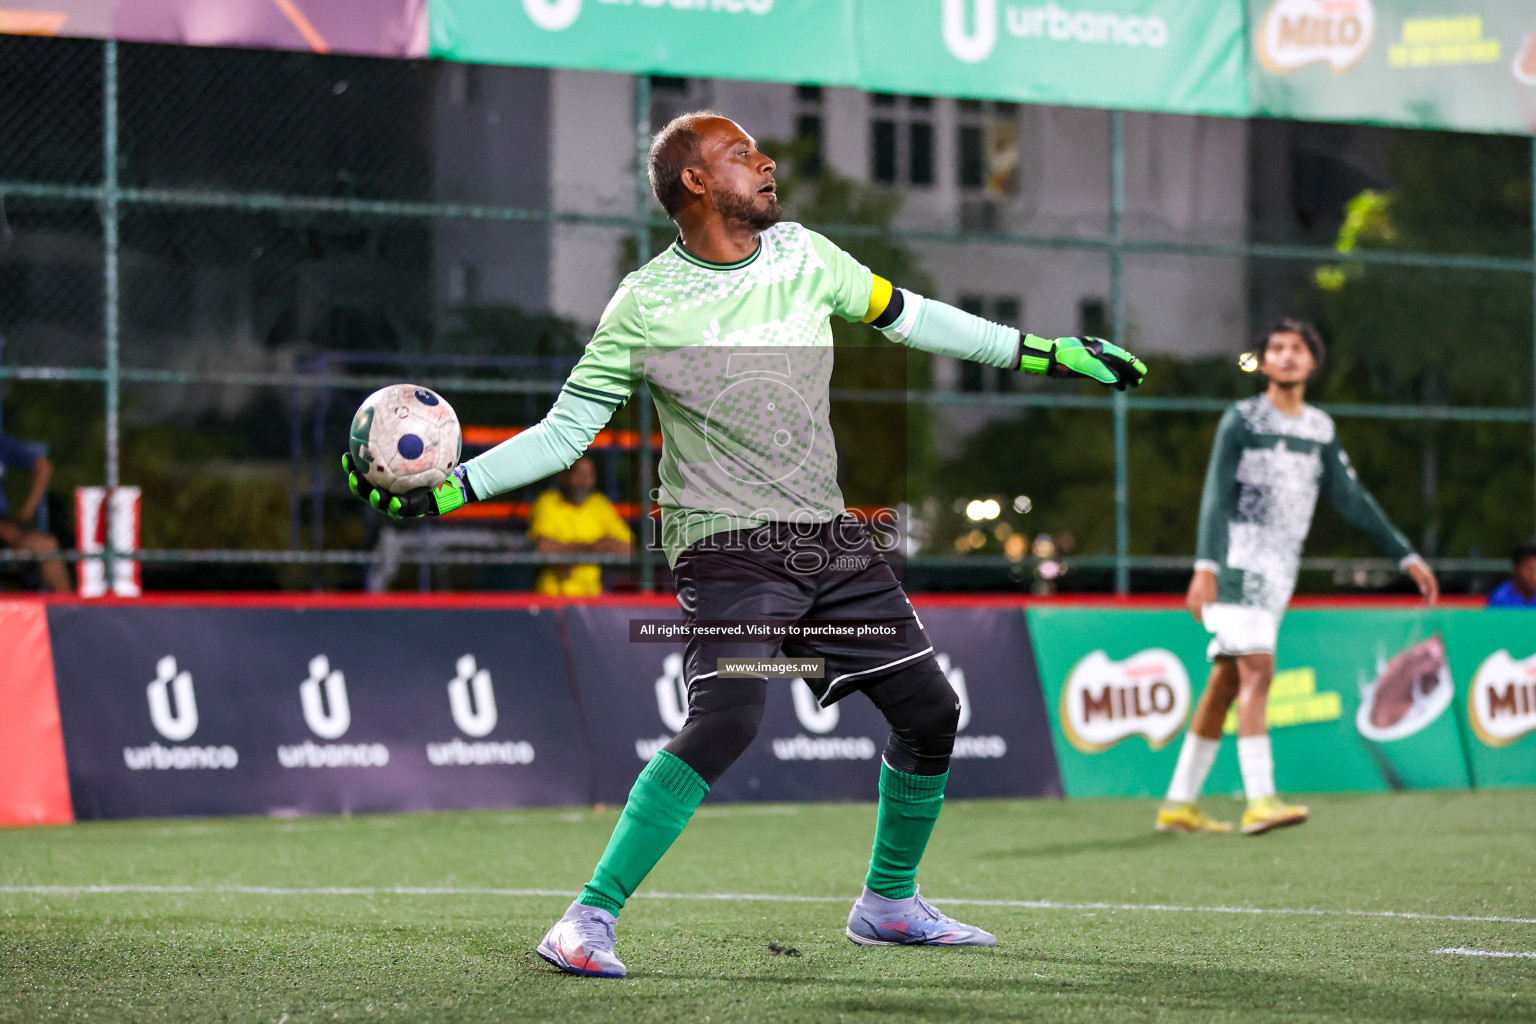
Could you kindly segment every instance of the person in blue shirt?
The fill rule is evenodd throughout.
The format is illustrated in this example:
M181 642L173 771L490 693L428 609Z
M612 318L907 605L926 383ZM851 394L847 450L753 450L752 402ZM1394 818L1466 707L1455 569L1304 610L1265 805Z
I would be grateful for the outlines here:
M1503 583L1490 594L1487 603L1488 608L1511 608L1536 609L1536 537L1518 544L1512 552L1511 578Z
M0 547L38 553L58 552L58 541L52 536L27 525L34 524L38 508L44 499L53 471L51 463L34 445L0 433ZM27 496L15 517L10 517L3 481L4 475L13 469L30 473L31 479ZM40 560L38 564L40 573L48 589L57 592L70 592L73 588L66 563L56 560Z

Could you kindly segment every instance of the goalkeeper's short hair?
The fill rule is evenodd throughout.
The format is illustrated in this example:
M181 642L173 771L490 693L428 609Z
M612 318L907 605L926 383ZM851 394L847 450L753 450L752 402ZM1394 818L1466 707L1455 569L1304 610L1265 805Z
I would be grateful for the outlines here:
M701 138L695 127L700 120L725 117L712 110L699 110L682 114L674 118L655 134L648 149L647 172L652 191L668 216L674 219L681 206L683 194L680 178L685 167L701 165L702 161Z
M1326 357L1326 346L1317 328L1309 321L1293 318L1283 318L1272 325L1261 335L1257 351L1261 360L1271 337L1279 333L1294 333L1300 336L1312 355L1318 371L1322 368Z

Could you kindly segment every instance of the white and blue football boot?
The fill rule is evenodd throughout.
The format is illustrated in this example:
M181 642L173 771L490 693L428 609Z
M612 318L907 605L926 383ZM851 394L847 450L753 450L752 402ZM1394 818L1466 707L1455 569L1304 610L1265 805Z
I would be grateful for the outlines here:
M605 910L573 902L564 915L546 934L536 949L538 955L561 970L574 975L608 978L623 978L626 974L625 965L614 956L616 918Z
M979 946L995 946L996 936L981 929L955 920L943 914L921 897L920 890L907 899L888 899L866 888L849 913L846 936L855 943L868 946L898 945Z

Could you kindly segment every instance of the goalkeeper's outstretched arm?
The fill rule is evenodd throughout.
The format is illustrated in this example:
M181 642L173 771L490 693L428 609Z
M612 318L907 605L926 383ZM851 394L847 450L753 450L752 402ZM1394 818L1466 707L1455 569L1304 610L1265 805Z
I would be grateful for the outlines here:
M610 301L591 340L548 414L537 424L457 468L447 481L433 489L422 487L403 495L392 495L371 487L347 454L342 458L351 491L380 511L397 518L443 515L475 500L483 500L551 476L571 466L592 443L597 434L640 384L631 352L646 336L639 308L627 287L621 287Z
M992 322L936 300L929 299L905 289L893 288L889 281L875 275L869 309L864 319L894 341L918 349L1023 372L1060 377L1085 377L1121 390L1139 385L1146 375L1146 365L1126 350L1099 338L1068 338L1046 339Z

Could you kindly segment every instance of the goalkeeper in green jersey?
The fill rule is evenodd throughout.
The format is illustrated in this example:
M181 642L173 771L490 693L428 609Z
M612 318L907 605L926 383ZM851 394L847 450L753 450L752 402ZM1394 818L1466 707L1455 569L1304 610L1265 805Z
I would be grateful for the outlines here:
M666 251L624 279L550 412L541 423L463 466L441 487L393 497L370 489L347 456L349 482L358 495L392 516L436 515L546 477L570 465L642 382L654 396L664 441L658 475L662 546L673 568L679 604L688 621L792 622L806 618L901 623L900 637L876 642L692 640L684 655L689 708L685 725L641 771L605 851L578 899L540 942L537 953L567 973L621 978L626 970L615 954L614 921L636 888L685 827L701 799L757 735L768 680L721 677L720 658L816 657L825 659L824 678L807 680L823 707L857 691L881 709L892 728L880 772L876 833L865 888L849 913L846 935L860 945L992 945L994 936L941 914L917 893L916 871L942 803L960 707L917 617L867 529L844 508L828 412L833 348L829 316L868 323L903 345L1026 372L1092 379L1121 389L1141 383L1146 367L1127 352L1099 339L1037 338L890 285L819 234L781 219L771 161L736 123L707 111L678 117L656 135L649 150L649 182L681 235Z
M1229 708L1237 702L1239 763L1248 805L1240 822L1243 833L1254 834L1307 821L1306 807L1286 804L1276 793L1267 721L1267 695L1274 672L1277 630L1295 585L1302 549L1320 493L1349 521L1363 530L1410 575L1428 603L1436 600L1439 588L1432 572L1360 482L1338 440L1332 418L1304 402L1306 387L1325 357L1322 340L1311 323L1283 319L1264 336L1259 369L1269 379L1265 393L1237 402L1222 418L1211 455L1201 503L1195 569L1187 594L1187 607L1212 635L1208 653L1213 668L1180 752L1168 795L1155 820L1158 831L1228 832L1231 824L1210 820L1194 805L1218 750Z

